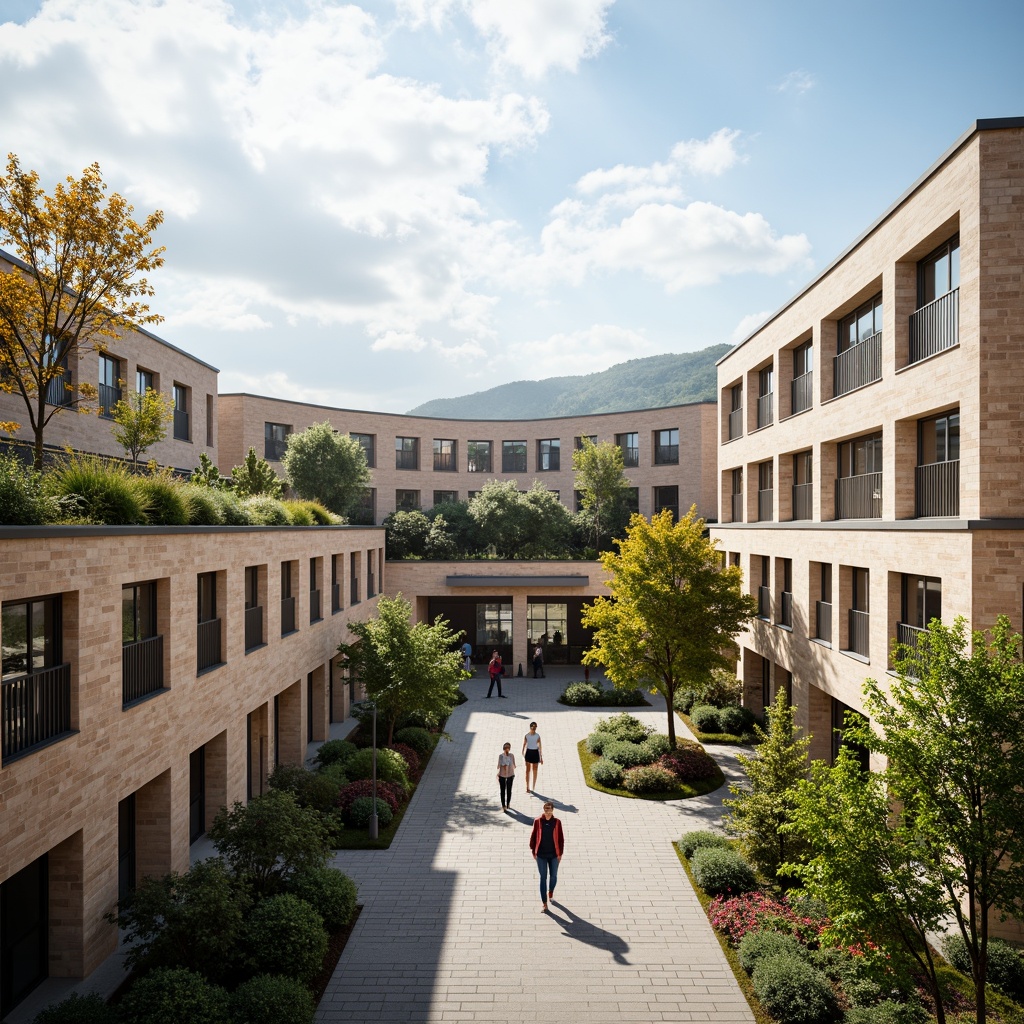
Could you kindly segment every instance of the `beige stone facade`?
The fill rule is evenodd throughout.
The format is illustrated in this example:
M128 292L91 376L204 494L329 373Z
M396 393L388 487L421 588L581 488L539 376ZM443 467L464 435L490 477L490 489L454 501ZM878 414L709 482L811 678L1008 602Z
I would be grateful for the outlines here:
M457 420L338 409L245 394L224 394L219 397L221 470L241 462L251 445L284 475L278 458L284 447L270 440L270 428L277 428L279 438L327 420L338 430L367 437L374 495L374 519L378 524L405 499L409 507L428 509L448 494L465 501L490 479L515 480L526 490L536 480L557 493L564 504L574 508L572 454L577 438L584 436L620 443L629 450L625 474L636 491L639 511L647 515L666 505L684 512L695 503L701 516L713 518L717 507L714 465L716 409L712 403L702 403L627 412L527 420ZM480 442L489 443L490 461L483 460ZM516 451L502 452L506 441L520 444ZM513 469L507 457L518 461ZM625 441L632 434L636 443Z
M47 975L80 977L92 971L116 946L117 932L102 917L114 908L120 885L148 875L188 869L190 838L206 829L219 808L262 791L273 764L304 761L308 742L327 738L330 722L346 718L351 693L335 667L337 645L351 638L346 623L372 615L383 581L383 530L376 528L51 528L0 528L0 577L3 581L4 669L3 759L0 769L0 885L42 864L49 887L46 909ZM32 615L33 651L27 651L23 615ZM19 670L22 649L34 662L34 675Z

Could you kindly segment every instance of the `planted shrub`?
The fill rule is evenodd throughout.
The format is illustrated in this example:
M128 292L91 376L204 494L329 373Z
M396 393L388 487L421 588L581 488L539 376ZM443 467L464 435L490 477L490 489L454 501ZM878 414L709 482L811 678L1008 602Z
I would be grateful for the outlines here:
M710 705L697 705L691 709L689 717L698 731L707 734L714 734L723 732L720 721L720 709Z
M662 755L669 752L672 748L668 735L655 733L649 736L640 745L649 753L648 763L654 762Z
M1024 995L1024 961L1016 949L1003 940L990 938L988 945L988 983L1010 998L1020 1001ZM950 934L945 937L942 943L942 952L946 959L957 971L970 977L972 969L970 959L964 938L959 934Z
M119 1016L116 1008L110 1006L96 992L85 995L74 993L65 999L41 1011L34 1019L34 1024L118 1024Z
M678 784L676 776L670 771L657 765L643 765L638 767L631 768L623 772L622 785L627 791L635 793L644 793L665 792L675 789Z
M299 872L289 881L289 891L309 904L319 912L328 931L335 932L349 923L355 911L357 895L357 888L352 879L337 869L326 867Z
M718 771L716 762L703 748L696 744L688 744L662 755L658 761L659 765L673 772L680 781L688 783L714 778Z
M742 683L734 673L721 669L715 669L700 689L700 698L697 703L706 704L721 708L728 706L738 706L742 697L743 687Z
M261 974L245 982L237 988L230 998L231 1020L240 1024L312 1024L315 1014L315 1007L311 993L301 982L277 975Z
M600 758L591 765L591 774L595 782L609 788L616 788L620 786L623 776L623 769L619 764L606 758Z
M929 1017L921 1006L910 1003L900 1003L889 999L869 1007L854 1007L847 1011L843 1019L844 1024L921 1024Z
M753 726L754 716L748 709L737 705L728 705L720 709L718 718L721 732L737 735L741 735Z
M354 800L349 811L349 817L354 827L362 828L367 827L373 812L374 802L372 796L362 796ZM376 804L379 827L386 828L393 819L393 810L387 801L378 796Z
M401 755L394 751L384 748L376 751L376 771L378 780L398 783L404 788L408 789L408 767ZM371 778L373 770L373 752L371 748L358 749L345 763L345 770L350 779L354 780Z
M267 898L257 904L248 920L244 939L245 959L253 974L280 974L307 984L319 973L328 948L328 936L323 925L323 918L314 908L296 896L285 893Z
M400 743L406 744L422 756L428 755L434 746L434 737L426 728L415 726L409 726L398 730L395 734L395 740Z
M689 714L691 709L697 701L698 694L693 689L689 689L677 690L673 699L673 706L675 710L684 714Z
M136 486L147 502L147 519L150 525L183 526L189 523L188 505L182 493L182 486L162 474L149 477L139 478L136 482Z
M318 501L308 500L304 500L300 502L307 511L316 525L336 525L342 522L341 517L331 512L328 508Z
M748 932L762 930L772 930L795 934L803 943L816 942L828 922L827 917L813 917L797 911L784 896L777 898L760 891L751 891L734 897L718 897L712 901L708 915L713 927L727 936L733 945L737 945Z
M840 988L851 1006L872 1007L881 1001L884 995L892 992L894 979L889 979L884 991L879 979L885 975L879 971L876 958L863 955L854 955L849 949L824 946L810 953L810 962Z
M120 1003L121 1017L132 1024L225 1024L228 1019L228 994L223 988L208 983L200 974L184 969L157 968L135 981Z
M343 814L348 815L354 802L363 797L370 798L372 794L372 781L368 779L362 779L350 783L342 788L337 797L337 805ZM398 784L378 781L377 786L377 798L385 801L393 812L397 810L405 796L405 789Z
M313 526L315 523L312 514L302 501L283 501L282 503L288 515L291 525L298 526Z
M406 764L409 777L413 779L418 779L421 773L421 768L420 757L414 749L406 744L397 742L389 745L387 749L391 750L397 753L402 757Z
M343 740L328 740L320 746L314 758L317 764L323 767L335 764L345 764L358 749L353 743Z
M213 497L219 506L223 517L223 522L227 525L249 525L251 521L248 513L235 491L223 488L210 488Z
M699 849L711 848L726 849L732 849L726 836L719 833L706 830L697 830L688 833L684 833L678 842L679 851L688 859L692 858L695 852Z
M608 733L597 731L592 733L587 737L586 746L589 752L596 755L602 755L605 744L615 742L614 738Z
M607 706L617 706L621 707L632 706L642 706L649 703L640 689L633 687L615 687L604 691L603 696L603 703Z
M696 850L690 860L690 866L697 884L710 896L729 894L739 894L752 891L757 888L757 880L753 869L738 853L731 849L709 847Z
M738 953L742 968L751 975L762 960L771 956L786 955L806 959L808 954L806 949L794 935L771 930L749 931L739 942Z
M576 682L568 685L559 698L560 703L571 706L600 706L603 702L603 690L596 685L586 682Z
M602 750L602 756L619 764L624 768L630 768L650 763L650 756L643 744L614 739L605 743Z
M137 485L138 481L126 468L94 457L84 456L72 456L62 461L42 479L46 494L62 499L62 507L67 514L88 522L106 525L141 525L146 523L147 501Z
M624 712L611 718L598 721L595 731L608 733L616 739L634 743L640 743L653 731L647 727L637 718Z
M838 1011L833 990L824 975L801 958L784 955L763 958L751 976L755 993L766 1011L773 1016L790 1024L828 1024L836 1018Z
M319 769L317 773L320 778L328 780L334 789L335 793L335 805L340 790L349 784L350 780L344 770L343 764L339 763L333 763Z
M225 524L225 517L222 504L216 497L216 490L207 486L196 484L188 484L181 487L182 496L186 505L189 524L197 526L217 526Z
M286 526L291 523L286 509L282 503L276 499L264 494L259 494L245 498L241 503L252 525L279 526Z

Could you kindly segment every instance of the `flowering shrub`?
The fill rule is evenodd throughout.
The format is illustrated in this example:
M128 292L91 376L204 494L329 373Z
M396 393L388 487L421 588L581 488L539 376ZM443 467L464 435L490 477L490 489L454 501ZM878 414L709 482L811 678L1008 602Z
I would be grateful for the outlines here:
M657 762L659 766L672 772L681 782L692 782L713 778L717 771L716 763L699 745L688 741L683 741L685 745L662 755Z
M733 946L737 946L744 935L751 931L770 930L792 934L805 944L815 944L828 922L800 915L791 907L785 897L777 898L760 891L755 891L732 897L719 896L712 901L708 911L709 918L714 928L727 936Z
M410 746L403 743L397 742L389 745L388 749L398 753L403 758L407 765L409 777L415 780L419 779L421 772L421 765L420 758L416 751Z
M663 792L674 789L677 784L676 776L670 771L655 765L646 765L632 768L623 772L622 785L627 791L635 793L642 793Z
M372 798L372 780L364 779L349 783L340 790L337 805L343 813L348 814L354 802L361 797ZM387 803L393 812L397 810L405 794L404 788L394 783L384 782L378 779L377 786L377 798Z

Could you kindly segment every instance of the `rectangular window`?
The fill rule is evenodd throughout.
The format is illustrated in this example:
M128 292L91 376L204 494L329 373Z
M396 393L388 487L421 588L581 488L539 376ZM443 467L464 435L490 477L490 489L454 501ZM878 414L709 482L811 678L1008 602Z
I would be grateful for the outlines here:
M400 489L395 491L395 501L396 511L416 511L420 509L420 492L416 490Z
M639 466L638 432L631 432L616 435L615 442L622 450L624 466L628 468Z
M476 644L491 648L504 646L510 643L512 635L512 619L513 607L511 602L495 602L493 603L477 603L476 608Z
M360 576L359 569L360 557L358 553L354 552L350 554L350 604L353 605L360 603L361 598L360 593Z
M813 344L810 340L793 349L793 378L799 378L813 371Z
M156 390L155 377L153 372L138 367L136 374L136 390L140 395L144 395L147 390Z
M148 582L122 586L122 644L132 644L155 637L157 632L156 597L156 582Z
M959 236L954 236L918 264L918 281L917 310L910 316L909 363L914 363L957 345L959 341L959 297L960 267Z
M773 461L766 461L758 465L759 487L759 491L772 490L774 474L773 469Z
M309 558L310 622L315 622L321 620L321 600L320 579L321 573L319 565L320 560L316 557Z
M792 586L792 559L782 559L782 573L779 616L779 623L786 627L792 628L793 622L792 605L793 601Z
M163 657L163 638L157 633L157 585L155 581L122 586L122 703L126 706L164 688Z
M433 505L436 506L447 503L458 502L458 491L440 490L433 491Z
M396 437L395 441L396 463L396 469L403 470L417 470L419 466L418 452L419 448L419 439L414 437Z
M813 515L813 463L812 450L793 454L792 516L792 520L810 520Z
M206 445L213 448L214 442L214 396L207 393L206 400Z
M259 566L249 566L245 568L244 583L244 616L245 650L251 650L263 644L263 610L259 597Z
M958 288L960 283L960 255L959 236L957 235L941 245L918 265L918 304L919 308Z
M597 445L598 441L598 435L579 435L574 438L574 446L575 450L582 450L585 443L589 441L591 445Z
M959 409L918 422L918 464L915 470L915 513L917 517L959 517L959 458L960 436Z
M269 461L281 461L287 447L287 439L292 431L291 425L269 422L265 422L265 449L264 458Z
M742 436L743 432L743 387L742 382L730 387L730 409L728 423L728 440Z
M502 441L502 473L523 473L527 471L527 445L525 441Z
M172 389L173 409L173 431L175 439L187 441L191 439L189 410L188 405L188 388L175 382Z
M197 622L202 623L212 621L217 618L216 572L209 572L197 574Z
M4 680L41 672L59 665L61 661L61 597L49 597L26 602L5 602L2 607L2 672Z
M217 572L197 573L197 672L202 672L222 663L221 636L221 622L218 616L217 597Z
M931 619L942 619L942 589L941 578L907 574L902 574L902 609L901 622L920 630L926 629Z
M466 468L468 472L490 473L492 469L492 441L468 441L467 446L467 464Z
M842 443L838 447L838 475L842 478L882 472L882 435L880 432Z
M743 472L742 468L734 468L731 472L731 521L736 522L742 522L744 517L743 498Z
M375 435L362 433L350 432L350 438L358 442L363 448L366 459L367 468L375 468Z
M771 521L774 516L774 468L773 461L766 461L758 465L758 521Z
M836 499L835 514L837 519L882 518L882 433L877 433L838 444L838 479L836 483Z
M453 472L457 470L456 443L455 439L433 439L433 471L442 471Z
M343 555L337 554L332 556L331 560L332 608L332 614L343 610L343 572L344 570Z
M766 620L770 619L771 597L770 556L760 555L760 581L757 592L758 604L758 617Z
M122 395L120 384L120 362L115 358L105 354L100 354L99 360L98 403L99 415L104 418L112 418L114 406L121 399Z
M772 424L773 418L774 374L773 366L769 366L759 370L759 384L758 417L757 423L759 428Z
M672 485L670 486L660 486L654 488L654 514L656 515L665 510L669 510L672 513L673 519L678 519L679 510L678 505L678 485Z
M559 645L565 642L567 637L568 605L563 603L529 601L527 605L527 643L549 643Z
M852 567L852 576L851 607L859 612L870 613L869 596L869 570L865 568Z
M658 465L679 464L679 429L656 430L654 439L655 443L655 454L654 463Z
M960 429L959 420L959 409L919 422L919 465L924 466L939 463L959 460Z
M838 322L838 352L842 353L881 333L883 324L883 306L881 292L872 299Z
M544 439L538 441L538 452L537 467L538 471L555 471L560 469L560 439Z

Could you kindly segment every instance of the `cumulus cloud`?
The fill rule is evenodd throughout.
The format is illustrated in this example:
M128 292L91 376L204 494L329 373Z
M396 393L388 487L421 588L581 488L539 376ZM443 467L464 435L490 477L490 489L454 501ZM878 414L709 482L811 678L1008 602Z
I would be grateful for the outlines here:
M765 322L771 314L772 310L764 310L759 312L746 315L738 322L731 335L731 341L735 342L739 342L744 340Z
M529 376L537 378L599 372L625 360L655 354L657 347L640 331L609 324L594 324L586 328L568 333L556 333L546 338L510 344L501 357L502 362L515 367L529 367Z
M780 92L789 92L797 94L805 93L815 87L817 83L815 76L806 70L795 70L786 74L776 86L776 90Z

